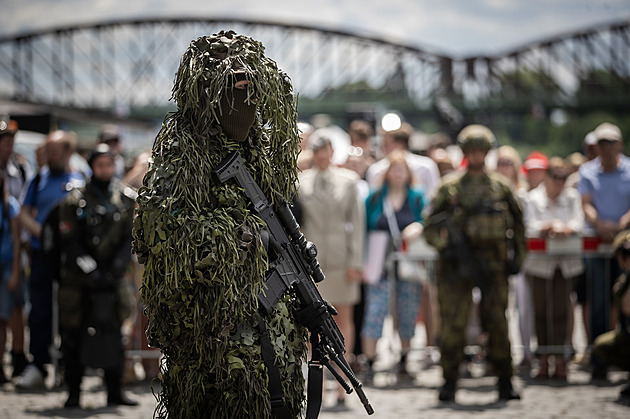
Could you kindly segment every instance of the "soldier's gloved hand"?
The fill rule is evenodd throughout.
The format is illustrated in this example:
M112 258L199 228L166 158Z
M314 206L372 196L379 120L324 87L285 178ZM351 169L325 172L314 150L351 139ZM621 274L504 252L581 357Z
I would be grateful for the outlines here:
M253 230L248 224L243 224L238 227L237 234L238 245L240 250L240 260L243 261L247 258L248 253L254 249L255 245L255 234Z

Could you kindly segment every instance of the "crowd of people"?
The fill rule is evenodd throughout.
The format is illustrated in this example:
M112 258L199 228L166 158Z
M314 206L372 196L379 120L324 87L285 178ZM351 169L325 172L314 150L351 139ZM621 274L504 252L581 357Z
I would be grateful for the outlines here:
M508 400L521 398L511 383L513 363L505 312L510 291L514 294L523 349L521 369L536 379L568 380L568 360L577 359L591 370L593 379L604 379L610 363L625 368L598 349L598 338L612 330L627 330L627 312L614 307L613 285L623 270L618 259L620 244L610 251L614 238L630 228L630 159L623 154L623 140L620 128L606 121L584 136L583 152L560 158L535 151L523 158L513 146L498 146L494 133L482 125L472 125L462 130L455 145L436 134L429 148L422 153L411 151L412 127L405 123L397 130L375 134L366 121L354 121L349 128L349 144L333 139L330 130L303 128L303 153L300 163L305 195L297 199L300 214L311 205L313 214L300 220L305 232L317 225L346 234L332 247L324 240L323 260L332 252L345 260L346 275L334 275L329 281L344 281L349 293L343 294L341 284L330 284L321 290L325 299L345 305L356 300L358 281L361 287L361 299L355 306L354 325L347 325L347 314L343 315L344 333L356 332L348 340L355 366L367 383L372 380L385 316L391 312L401 347L397 369L400 379L410 375L406 362L417 321L424 321L427 343L438 346L444 382L438 396L441 401L454 401L466 344L481 344L486 360L494 367L500 399ZM439 251L434 278L430 278L422 257L410 262L418 266L411 270L408 251L418 240L427 242ZM575 304L581 305L588 342L587 351L576 354L573 342ZM323 192L314 200L313 179L324 179L347 190L351 171L358 194ZM330 169L334 145L348 149L346 162ZM347 216L356 203L347 201L349 195L358 197L363 208L363 222ZM348 255L365 254L363 275L357 278L355 261ZM591 253L584 253L584 237L593 238L600 246ZM357 224L364 230L365 240L357 243ZM471 339L471 324L476 321L481 328ZM318 161L325 148L325 166ZM330 214L341 214L337 223Z
M134 189L121 183L121 177L126 173L124 165L120 168L120 129L111 125L103 126L95 145L84 157L77 153L77 137L73 132L61 130L52 131L36 150L39 167L31 169L24 157L13 152L18 127L15 121L0 121L3 212L0 226L2 270L0 341L4 356L7 330L11 329L11 375L5 374L4 361L0 373L1 384L9 382L9 376L17 389L39 389L45 387L51 364L55 366L54 371L67 386L69 395L65 404L67 408L79 407L81 381L86 368L103 369L108 396L107 405L137 405L123 394L122 379L125 360L121 326L135 306L133 290L126 278L131 259L131 231L135 202ZM55 344L57 335L61 338L60 349Z
M422 152L410 149L414 131L408 123L393 131L377 132L366 121L354 121L348 128L348 144L339 145L329 131L301 123L302 141L298 194L293 208L304 235L319 247L318 259L327 278L319 286L322 296L337 308L336 320L345 337L349 360L368 384L374 378L378 339L382 338L385 317L391 313L401 343L397 371L401 378L412 376L407 360L419 318L424 322L427 344L438 347L444 382L438 394L441 401L454 401L472 312L482 325L479 339L498 379L497 392L502 401L521 398L511 382L514 367L506 317L509 289L514 291L524 356L521 364L537 378L567 381L576 304L581 304L590 350L587 354L594 379L604 379L609 365L630 369L628 268L630 261L630 159L623 154L623 135L617 126L604 122L585 136L583 152L562 158L534 152L523 159L512 146L498 146L494 133L482 124L464 127L454 145L437 134L433 145ZM17 388L43 388L51 362L63 372L68 391L67 408L80 406L80 383L86 367L103 369L109 405L135 405L121 389L125 359L120 327L135 303L129 278L132 267L131 232L135 194L147 169L148 154L141 154L132 168L125 168L118 127L104 126L83 164L77 164L75 133L60 130L51 132L38 150L38 167L32 168L12 150L18 127L14 121L0 121L0 157L2 204L0 223L1 286L0 291L0 349L10 351L11 364L0 368L0 385L12 380ZM433 271L427 261L410 258L411 249L420 240L436 248L439 255ZM582 237L593 237L613 251L582 255ZM547 251L528 248L527 239L542 239ZM61 336L60 356L54 349L54 335ZM343 409L345 392L339 386L338 405ZM158 370L149 361L146 367L154 377ZM345 158L338 164L332 156L338 152ZM560 252L549 252L551 246L564 246ZM626 386L621 395L629 396L630 387ZM6 347L8 330L12 347Z

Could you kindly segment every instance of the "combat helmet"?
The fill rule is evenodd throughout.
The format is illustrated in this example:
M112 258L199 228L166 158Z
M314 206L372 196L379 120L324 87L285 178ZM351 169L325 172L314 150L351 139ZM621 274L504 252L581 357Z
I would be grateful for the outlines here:
M461 149L465 151L467 149L482 149L489 150L495 146L496 142L495 136L490 129L483 125L479 124L473 124L467 126L461 130L457 138L457 142Z

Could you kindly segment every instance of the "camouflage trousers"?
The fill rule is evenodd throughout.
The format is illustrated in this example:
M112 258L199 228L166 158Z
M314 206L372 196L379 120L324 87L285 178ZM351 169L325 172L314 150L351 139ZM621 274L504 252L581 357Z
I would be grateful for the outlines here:
M437 286L440 317L439 344L441 355L441 363L444 380L457 380L460 364L463 359L466 340L466 329L472 302L472 291L474 287L479 287L482 294L479 309L482 328L488 334L487 349L488 358L499 378L510 378L513 373L512 367L511 348L508 332L508 325L505 315L508 299L508 281L506 275L502 273L492 273L484 278L476 280L470 277L457 277L450 266L446 267L438 263L438 273Z

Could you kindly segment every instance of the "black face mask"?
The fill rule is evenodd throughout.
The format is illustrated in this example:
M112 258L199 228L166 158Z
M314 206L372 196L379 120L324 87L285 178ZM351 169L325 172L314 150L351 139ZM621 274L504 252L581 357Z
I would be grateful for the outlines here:
M219 102L220 112L218 116L219 123L223 130L230 139L240 142L245 140L254 121L255 121L257 105L252 98L247 102L248 89L241 89L233 88L225 91Z

